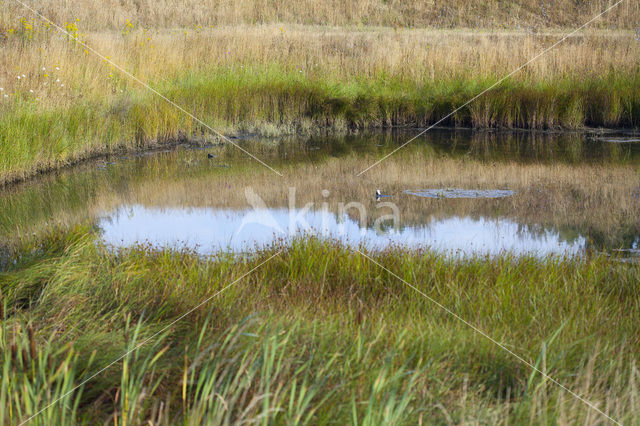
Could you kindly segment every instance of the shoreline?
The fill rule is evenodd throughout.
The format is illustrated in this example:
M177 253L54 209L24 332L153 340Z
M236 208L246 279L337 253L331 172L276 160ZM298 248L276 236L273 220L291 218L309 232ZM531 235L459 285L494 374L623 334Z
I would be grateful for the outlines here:
M0 174L0 191L5 191L21 184L29 182L39 177L54 174L59 171L67 170L87 164L95 163L102 160L122 158L131 155L154 153L166 150L176 150L182 147L192 149L222 146L229 142L213 142L207 138L189 138L185 136L163 141L154 140L139 146L123 144L111 152L95 152L61 164L38 168L22 176L10 177L4 177ZM574 134L592 136L600 135L615 136L621 135L631 137L640 135L640 130L629 128L597 128L587 127L580 129L540 129L482 128L438 126L430 130L450 132L483 133L514 134L534 134L563 135ZM359 134L374 133L378 134L413 131L418 133L426 129L426 127L399 127L374 127L354 130L345 132L327 128L321 133L338 136L345 134L357 135ZM236 140L277 139L288 137L296 137L309 138L312 134L284 134L277 136L268 136L251 132L230 134L224 136ZM214 135L213 140L221 139Z
M441 126L480 129L535 129L539 131L587 130L594 127L636 129L640 126L640 75L636 64L640 47L632 31L613 30L572 38L506 81L504 77L552 43L548 36L533 36L523 30L497 38L485 32L421 30L409 31L365 27L340 30L287 24L188 29L180 33L129 25L122 31L95 33L93 28L70 24L83 41L140 79L135 82L73 42L45 27L22 20L4 42L6 63L15 63L15 69L0 76L2 99L0 106L0 182L12 182L88 158L99 158L110 153L135 152L163 145L173 145L176 139L206 134L202 121L224 134L259 134L266 137L366 131L373 129L423 129L437 122ZM138 85L141 81L191 114L191 118Z

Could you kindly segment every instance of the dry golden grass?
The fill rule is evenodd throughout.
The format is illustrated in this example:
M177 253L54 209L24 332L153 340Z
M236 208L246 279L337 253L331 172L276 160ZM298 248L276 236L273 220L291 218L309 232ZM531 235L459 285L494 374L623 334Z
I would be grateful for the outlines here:
M151 31L135 30L124 36L117 32L86 33L82 37L88 44L144 81L180 80L192 73L218 67L276 66L322 80L347 81L351 78L370 78L385 75L389 78L401 78L417 85L455 79L465 80L497 77L507 74L559 39L564 34L560 31L550 31L534 36L524 31L488 30L432 30L352 29L319 27L264 25L227 27L194 31L173 30ZM0 59L6 66L0 69L0 84L6 95L18 92L29 94L33 90L41 105L68 105L88 97L109 97L122 89L139 87L102 60L58 34L50 33L26 41L13 34L5 43L0 53ZM600 31L594 30L571 38L515 75L514 79L534 84L561 77L585 78L602 76L614 71L618 74L633 74L639 67L640 45L632 31Z
M543 1L511 0L504 1L496 0L355 0L351 1L329 0L325 1L301 0L244 0L240 1L220 0L162 0L152 1L130 0L80 0L71 2L55 0L42 0L28 3L58 22L71 22L77 18L84 22L90 22L92 28L121 28L128 19L144 26L157 28L235 24L248 24L282 22L306 24L339 25L407 26L416 27L432 26L439 27L465 26L470 27L518 27L578 26L587 21L613 4L614 0L547 0ZM625 1L609 13L606 21L595 24L611 28L638 26L640 6L636 1ZM13 13L25 14L24 10L13 0L3 0L0 4L4 10L0 17Z

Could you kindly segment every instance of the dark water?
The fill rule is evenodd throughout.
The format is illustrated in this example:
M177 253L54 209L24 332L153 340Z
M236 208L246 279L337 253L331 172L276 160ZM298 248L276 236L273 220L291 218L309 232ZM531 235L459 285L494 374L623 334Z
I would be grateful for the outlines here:
M492 130L482 131L439 129L431 129L423 139L414 141L436 154L466 157L486 161L515 161L525 163L566 163L570 164L619 163L640 164L640 145L638 136L618 135L596 135L581 133L521 132ZM362 153L366 152L382 154L389 152L415 135L418 131L404 130L385 135L374 135L369 137L351 136L340 138L317 137L304 142L310 149L310 157L328 155L339 156L354 152Z
M423 248L460 255L492 255L507 252L517 255L576 255L590 251L623 252L635 257L640 246L640 230L635 216L603 229L591 223L574 222L555 225L547 218L538 218L535 212L514 211L510 202L520 195L508 188L497 188L493 191L463 191L458 188L409 188L388 198L382 197L376 201L374 192L349 197L336 191L331 194L333 205L326 209L319 201L307 208L303 205L290 206L286 196L273 201L257 190L265 183L254 183L257 191L255 195L219 193L219 198L201 200L202 182L229 182L228 191L242 191L233 183L258 166L235 148L230 147L184 148L88 164L3 190L0 194L0 238L6 241L26 235L37 234L52 226L70 227L80 223L91 223L107 244L116 247L145 243L160 247L190 247L205 255L221 250L246 251L269 244L275 240L310 234L336 239L348 245L380 249L392 246ZM452 131L435 130L411 147L419 155L463 157L485 162L558 163L599 165L614 164L640 165L640 143L610 142L582 134L548 134ZM328 159L374 154L381 157L406 140L410 132L403 133L300 139L239 141L245 148L274 165L319 164ZM383 210L384 203L394 203L397 209L395 218L362 218L356 209L338 210L335 203L355 201L370 211ZM171 180L181 181L187 193L177 195L171 191ZM638 193L628 194L632 202L640 202L640 188L638 184ZM189 183L192 179L194 183L192 195Z

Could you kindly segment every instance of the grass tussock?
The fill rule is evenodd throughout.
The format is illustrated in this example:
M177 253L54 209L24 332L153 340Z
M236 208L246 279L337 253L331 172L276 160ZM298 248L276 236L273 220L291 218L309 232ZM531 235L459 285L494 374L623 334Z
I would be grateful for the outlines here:
M187 252L156 250L142 246L116 252L105 251L84 228L67 233L54 232L34 245L25 246L0 276L3 304L1 405L5 422L20 422L129 349L122 360L67 397L68 403L50 406L36 421L63 423L110 421L125 424L149 422L156 424L255 421L294 423L322 423L330 420L345 423L386 424L427 421L452 422L531 423L547 422L601 424L603 418L432 304L358 254L335 244L312 239L296 241L289 247L274 246L249 258L224 254L204 259ZM536 366L591 401L617 420L634 424L640 415L637 366L638 267L600 257L589 259L560 259L508 258L453 260L430 253L391 249L373 256L389 269L502 342ZM281 254L179 322L165 329L172 321L282 249Z

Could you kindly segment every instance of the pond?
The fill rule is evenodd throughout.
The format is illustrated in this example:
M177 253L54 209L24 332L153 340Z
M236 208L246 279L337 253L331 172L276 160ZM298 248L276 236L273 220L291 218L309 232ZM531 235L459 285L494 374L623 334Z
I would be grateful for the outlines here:
M338 240L354 248L382 249L392 246L401 246L411 248L430 248L441 252L465 254L496 255L502 253L547 255L556 254L572 255L585 250L586 239L580 235L568 241L553 229L535 229L507 219L474 218L453 216L422 224L379 230L363 227L346 215L342 218L316 211L305 212L283 208L256 210L238 210L219 208L182 208L174 209L152 208L136 205L122 207L109 213L98 222L104 239L111 246L129 246L142 241L165 247L185 247L194 248L202 254L212 254L219 251L247 252L254 248L268 245L278 238L293 236L315 235ZM300 217L293 228L289 228L292 215Z
M195 149L188 146L85 164L5 189L0 194L0 237L7 241L20 236L38 234L53 225L67 227L89 222L108 246L114 248L146 243L158 247L191 248L204 255L223 251L246 252L280 241L312 235L332 239L352 247L382 250L391 247L430 250L460 256L479 256L504 254L540 256L557 255L573 256L591 252L604 252L636 256L640 247L640 144L591 137L586 134L548 134L435 130L358 178L357 173L404 142L412 132L402 132L323 137L237 140L242 146L284 174L281 178L231 146L212 146Z

